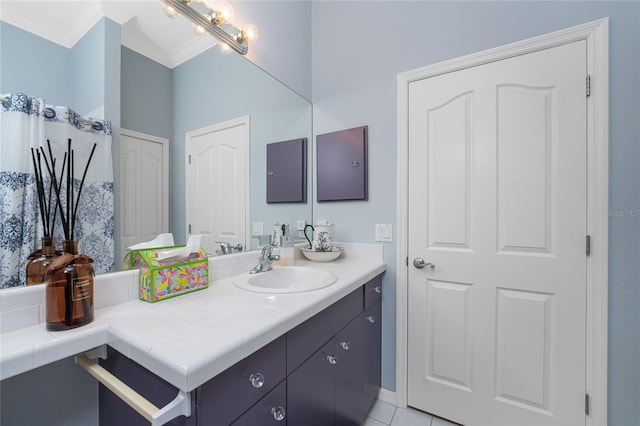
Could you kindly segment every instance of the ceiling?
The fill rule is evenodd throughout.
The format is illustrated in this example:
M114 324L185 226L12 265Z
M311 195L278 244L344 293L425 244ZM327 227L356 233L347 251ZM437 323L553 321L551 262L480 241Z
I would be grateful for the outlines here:
M160 0L0 0L0 19L10 24L49 40L65 47L70 48L88 32L104 16L121 25L123 45L168 67L172 68L186 61L217 44L216 40L209 36L199 36L195 34L189 21L179 16L175 19L168 18L163 12Z

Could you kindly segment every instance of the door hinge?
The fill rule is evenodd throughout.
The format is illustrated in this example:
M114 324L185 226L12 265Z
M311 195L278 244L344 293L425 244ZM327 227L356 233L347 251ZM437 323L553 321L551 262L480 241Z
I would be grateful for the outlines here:
M188 227L188 232L190 235L191 231L191 224L189 224Z
M585 394L585 415L590 415L590 398L589 394Z
M591 248L591 237L592 236L588 235L586 237L586 256L590 256Z
M409 265L408 261L408 257L407 256L405 260L406 262L407 267Z
M188 155L188 164L191 164L191 155Z
M589 97L591 93L591 79L590 75L587 75L586 78L586 96Z

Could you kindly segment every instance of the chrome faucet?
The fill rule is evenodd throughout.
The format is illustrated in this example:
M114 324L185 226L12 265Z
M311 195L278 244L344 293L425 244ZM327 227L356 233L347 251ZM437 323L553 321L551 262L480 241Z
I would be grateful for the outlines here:
M244 247L240 243L234 246L233 246L229 243L226 242L216 241L216 243L220 244L220 250L216 250L221 254L230 254L234 252L235 251L242 251Z
M278 255L272 255L273 246L268 245L263 247L261 254L258 261L259 263L253 268L248 272L251 274L255 274L272 270L272 262L280 259Z

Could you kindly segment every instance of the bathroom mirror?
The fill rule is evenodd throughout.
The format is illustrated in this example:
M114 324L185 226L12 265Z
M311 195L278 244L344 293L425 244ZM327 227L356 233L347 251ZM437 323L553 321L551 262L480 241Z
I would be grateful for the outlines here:
M276 222L289 224L294 233L297 221L301 219L311 224L312 212L312 203L280 204L266 204L266 144L296 138L312 138L312 110L310 102L245 58L235 53L223 54L216 46L175 67L169 70L174 83L171 109L173 121L171 125L169 167L170 183L169 187L170 213L169 231L173 232L177 244L184 243L187 237L185 210L185 133L243 116L250 116L249 187L250 212L249 217L250 228L246 231L252 233L258 229L255 223L263 223L262 233L270 234ZM54 99L47 99L46 85L61 85L54 79L40 79L27 87L14 87L6 76L10 75L7 70L24 68L24 63L6 60L4 44L9 41L5 39L0 54L1 71L0 92L6 93L22 91L32 96L41 96L51 103L59 103ZM311 195L311 152L307 160L307 191ZM51 45L51 57L55 57L55 52L67 48L46 40ZM126 129L140 131L135 126L135 121L128 115ZM114 120L109 115L109 108L105 105L104 114L106 120ZM252 239L251 248L258 248L258 239ZM112 77L104 69L102 78L106 80ZM116 269L122 255L116 251ZM148 115L159 105L149 105ZM166 87L156 87L158 92L170 90ZM25 38L38 37L25 31ZM87 114L91 111L78 111ZM43 57L45 61L51 58Z

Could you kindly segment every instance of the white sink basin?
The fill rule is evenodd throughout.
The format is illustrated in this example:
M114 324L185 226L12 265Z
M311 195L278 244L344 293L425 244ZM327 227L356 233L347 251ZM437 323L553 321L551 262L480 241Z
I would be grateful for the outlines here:
M308 267L296 266L290 267L277 267L270 271L255 274L243 273L233 278L233 284L237 287L249 291L265 293L291 293L311 291L326 287L332 284L336 281L336 277L330 272L323 270Z

